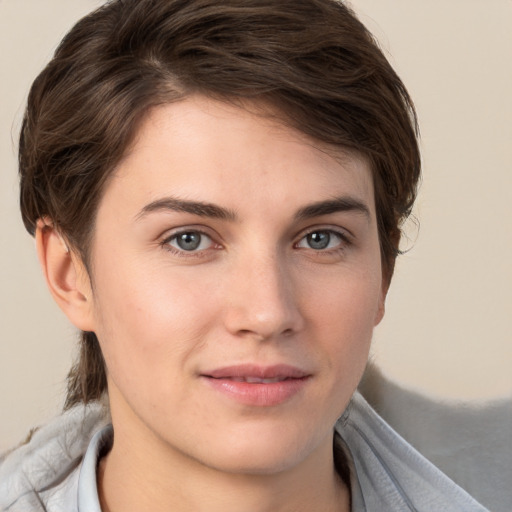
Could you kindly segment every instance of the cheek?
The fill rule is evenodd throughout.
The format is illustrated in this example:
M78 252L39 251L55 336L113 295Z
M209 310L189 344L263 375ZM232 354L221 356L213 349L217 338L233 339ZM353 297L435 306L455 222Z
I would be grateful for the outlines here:
M123 269L119 267L112 269L106 267L98 276L98 285L96 294L97 312L101 323L108 323L113 328L135 332L142 331L150 333L154 330L161 330L161 333L168 341L171 333L195 325L199 328L199 312L206 313L209 305L204 287L199 286L197 279L184 272L173 272L164 268L157 271L153 265L125 264ZM140 342L145 343L144 337Z
M173 275L169 272L161 272L157 275L155 271L142 265L127 265L110 269L106 267L96 274L98 285L95 292L96 332L99 339L110 376L121 387L137 382L141 390L151 385L163 390L173 386L181 368L200 347L210 323L215 316L213 309L215 302L210 300L203 287L197 286L185 275Z
M310 322L316 330L319 343L330 356L330 364L338 368L338 372L343 372L361 369L365 366L371 342L374 326L378 318L381 304L381 281L379 272L363 271L332 275L322 286L316 286L317 292L308 296L307 304L304 308L310 318Z
M348 331L353 330L355 337L362 331L372 330L375 324L381 304L382 292L382 281L379 265L372 265L368 264L354 269L343 269L324 275L316 275L304 283L304 292L300 295L305 298L304 308L310 310L315 317L324 319L325 324L345 326Z

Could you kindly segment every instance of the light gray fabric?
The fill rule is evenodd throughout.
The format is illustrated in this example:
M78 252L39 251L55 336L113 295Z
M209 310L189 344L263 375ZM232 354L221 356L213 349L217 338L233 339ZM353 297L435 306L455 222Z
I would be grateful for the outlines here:
M405 512L483 512L487 510L430 463L380 418L359 393L356 393L347 411L338 422L337 429L350 452L357 475L357 487L353 479L353 512L380 512L384 511Z
M360 386L361 393L380 416L423 455L461 487L493 512L512 512L512 397L483 401L442 400L404 388L384 376L376 366L370 365Z
M87 406L81 406L73 408L36 432L30 442L0 457L0 511L19 512L73 512L77 512L76 495L80 466L93 434L105 426L109 420L104 407L98 403Z
M105 426L105 413L99 405L85 408L77 408L63 415L35 435L29 444L18 449L0 459L0 511L10 512L100 512L96 486L96 466L102 447L112 441L111 426ZM356 476L352 478L353 512L486 512L486 510L433 466L400 437L377 415L358 392L336 426L351 457Z

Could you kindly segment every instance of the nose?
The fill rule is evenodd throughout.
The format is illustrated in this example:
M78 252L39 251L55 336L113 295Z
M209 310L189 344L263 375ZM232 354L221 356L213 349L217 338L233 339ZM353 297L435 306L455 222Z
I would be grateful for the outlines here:
M225 299L224 321L226 329L232 334L238 337L253 338L259 340L278 339L282 337L288 337L300 331L304 325L304 320L299 303L293 269L289 268L285 261L276 255L257 256L253 254L236 264L227 283Z

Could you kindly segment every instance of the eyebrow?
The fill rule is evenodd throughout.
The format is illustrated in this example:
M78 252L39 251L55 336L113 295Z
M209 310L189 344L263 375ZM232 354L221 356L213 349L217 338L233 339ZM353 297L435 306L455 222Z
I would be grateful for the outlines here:
M211 203L206 202L186 200L170 197L166 197L154 201L144 206L140 212L136 215L136 221L153 212L164 211L168 210L172 211L189 213L198 216L230 221L237 221L237 215L233 210L227 209ZM294 216L296 220L306 220L312 218L339 212L354 212L359 213L370 219L370 211L367 205L355 198L347 196L343 196L310 204L299 209Z
M303 220L339 212L355 212L364 215L369 221L371 217L369 207L363 202L355 198L347 196L343 196L323 201L317 202L299 209L295 216L296 220Z
M236 220L236 214L231 210L206 202L194 201L179 199L171 197L166 197L152 202L143 207L136 217L136 221L153 212L170 210L172 211L189 213L197 216L213 218L232 221Z

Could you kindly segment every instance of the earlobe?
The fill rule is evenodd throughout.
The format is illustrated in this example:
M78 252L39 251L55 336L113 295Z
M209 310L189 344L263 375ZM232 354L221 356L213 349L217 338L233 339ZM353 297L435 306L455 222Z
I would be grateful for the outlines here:
M388 288L389 286L385 280L383 279L381 287L380 295L376 314L374 324L375 327L381 322L384 316L385 312L385 304Z
M94 323L91 287L88 274L80 258L71 251L65 241L49 219L38 219L35 236L38 256L47 285L54 299L71 322L78 328L85 331L94 331Z
M379 303L378 308L375 319L374 326L377 326L382 320L384 316L385 312L385 294L383 294L383 296L379 299Z

